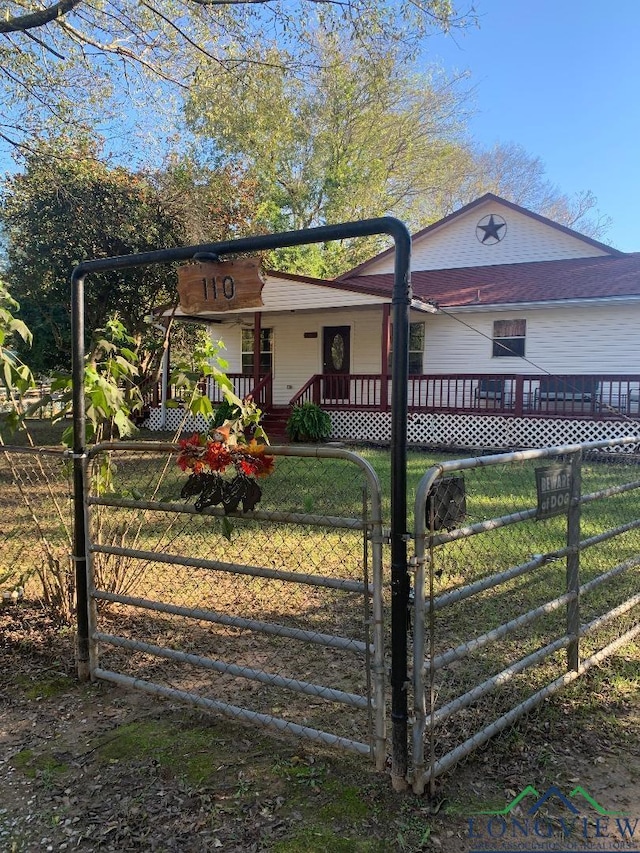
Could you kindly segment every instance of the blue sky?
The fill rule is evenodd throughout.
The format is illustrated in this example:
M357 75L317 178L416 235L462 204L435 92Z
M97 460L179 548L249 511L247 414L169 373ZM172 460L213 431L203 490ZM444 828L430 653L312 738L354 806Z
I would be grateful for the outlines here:
M425 55L427 62L439 60L445 69L470 70L477 113L470 122L471 135L485 148L496 142L516 142L545 163L548 178L568 195L589 188L597 197L599 210L614 220L604 240L624 251L640 251L640 0L614 0L611 5L593 0L474 0L481 26L449 37L437 35L430 38Z
M469 69L475 115L470 119L469 131L482 147L511 142L519 143L532 156L540 157L546 167L548 179L567 195L590 189L597 196L599 212L610 217L613 223L603 240L625 251L640 251L640 0L614 0L609 7L600 0L465 0L474 4L481 25L451 35L435 34L428 39L423 54L426 65L439 64L448 71ZM13 166L5 157L0 158L0 171ZM464 0L457 0L460 9L467 8Z

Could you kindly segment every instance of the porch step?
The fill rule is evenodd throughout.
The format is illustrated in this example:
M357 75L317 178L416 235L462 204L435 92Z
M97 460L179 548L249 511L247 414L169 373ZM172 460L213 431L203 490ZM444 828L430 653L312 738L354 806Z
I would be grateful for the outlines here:
M289 438L286 431L286 425L291 413L291 407L287 406L273 406L263 414L262 425L268 437L271 444L285 444L289 443Z

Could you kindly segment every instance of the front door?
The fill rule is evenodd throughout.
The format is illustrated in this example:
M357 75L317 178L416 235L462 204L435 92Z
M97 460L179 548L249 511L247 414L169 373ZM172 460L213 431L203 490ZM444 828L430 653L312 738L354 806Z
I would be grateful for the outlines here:
M323 372L324 376L323 395L323 400L349 400L350 346L350 326L333 326L323 328Z

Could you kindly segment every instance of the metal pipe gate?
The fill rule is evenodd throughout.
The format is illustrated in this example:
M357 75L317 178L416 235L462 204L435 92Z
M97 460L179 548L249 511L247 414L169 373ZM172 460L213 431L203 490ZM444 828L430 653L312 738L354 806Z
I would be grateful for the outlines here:
M410 276L411 236L405 224L391 216L380 218L180 248L110 258L85 260L76 267L71 276L72 335L74 502L74 560L76 565L77 611L77 668L80 679L89 678L89 623L86 525L84 499L86 486L85 475L86 444L84 396L85 328L84 294L86 278L89 274L162 263L191 260L199 256L219 257L267 251L272 249L384 234L393 238L395 251L392 315L394 334L394 355L392 368L391 481L391 520L389 540L391 548L391 717L392 723L391 770L394 787L403 790L406 786L408 752L407 639L410 589L407 568L407 542L409 537L407 515L407 423L409 340L409 311L412 298Z
M275 469L263 486L266 509L225 514L222 509L207 508L198 513L192 505L167 499L180 493L179 471L165 461L179 449L173 444L123 442L98 445L87 454L87 467L96 466L108 454L117 470L118 491L101 494L98 486L86 494L90 609L90 668L92 678L123 684L307 739L371 756L379 770L386 762L386 729L381 497L378 479L370 464L353 453L334 447L272 447L269 452L277 457ZM328 465L326 498L315 496L316 507L303 507L310 495L305 483L320 479ZM115 589L108 561L118 561L119 579ZM100 481L87 470L86 482L95 485ZM163 475L161 487L156 486L154 468ZM356 510L351 516L337 514L344 508ZM150 491L147 501L136 493ZM100 608L109 601L108 613Z
M640 603L638 588L640 560L640 467L633 457L623 471L627 481L614 482L627 454L610 451L639 443L637 437L517 452L446 462L427 471L420 482L415 501L414 616L413 680L414 716L412 739L414 792L421 793L428 784L433 794L435 779L478 747L640 633L640 624L631 618ZM595 459L590 476L599 488L584 494L585 456ZM538 473L537 505L532 465L535 461L547 463ZM511 495L505 486L507 472L514 472ZM589 599L604 588L608 593L600 602ZM493 493L487 486L490 471L496 472ZM581 650L588 645L588 654L581 659ZM499 560L508 566L496 571ZM612 608L608 594L618 600ZM580 517L587 507L590 518Z

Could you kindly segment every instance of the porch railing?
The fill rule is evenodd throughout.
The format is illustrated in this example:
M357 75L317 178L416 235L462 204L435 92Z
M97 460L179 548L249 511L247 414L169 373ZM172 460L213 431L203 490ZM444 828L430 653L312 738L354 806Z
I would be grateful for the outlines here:
M593 418L599 419L626 416L640 417L640 375L577 374L552 376L544 374L444 374L440 375L414 375L409 377L408 408L413 413L430 412L481 414L496 414L510 416ZM386 411L391 397L391 380L378 375L362 374L316 375L290 400L292 405L308 402L335 409Z
M232 384L234 393L242 399L251 396L259 406L263 408L272 405L272 373L261 376L260 380L256 386L254 376L240 373L226 373ZM207 395L214 405L224 402L224 395L221 386L210 377L202 379L199 385L200 390ZM161 402L161 386L159 382L148 385L143 388L144 404L152 406L159 406ZM184 388L169 384L167 391L167 398L179 404L184 404L188 395Z

